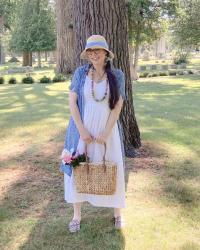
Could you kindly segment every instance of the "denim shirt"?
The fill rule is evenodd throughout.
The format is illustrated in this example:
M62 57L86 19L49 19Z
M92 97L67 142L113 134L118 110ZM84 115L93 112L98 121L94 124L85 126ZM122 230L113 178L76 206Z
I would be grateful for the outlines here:
M77 93L78 98L77 99L77 103L82 121L83 121L84 113L84 85L87 73L88 73L91 64L87 63L83 65L78 67L77 67L73 75L71 83L69 89ZM66 131L64 146L64 149L76 151L78 144L78 143L80 136L79 132L71 115L69 121ZM126 99L125 90L125 79L124 74L121 69L113 68L115 67L111 66L111 69L115 76L116 77L118 86L119 92L123 99ZM60 167L60 171L66 173L67 175L71 176L72 172L72 166L70 165L65 165L61 160ZM119 130L123 158L124 160L124 154L123 133L122 128L119 120L118 118L117 122Z

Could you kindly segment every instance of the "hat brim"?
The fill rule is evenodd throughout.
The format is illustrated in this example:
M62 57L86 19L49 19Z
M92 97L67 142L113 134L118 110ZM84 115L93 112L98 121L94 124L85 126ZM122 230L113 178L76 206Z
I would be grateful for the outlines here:
M94 49L103 49L109 52L109 56L112 60L114 57L114 56L113 52L104 48L100 46L94 46L90 48ZM85 49L84 49L80 55L80 58L83 59L88 59L88 57L86 53L86 50L89 49L89 48Z

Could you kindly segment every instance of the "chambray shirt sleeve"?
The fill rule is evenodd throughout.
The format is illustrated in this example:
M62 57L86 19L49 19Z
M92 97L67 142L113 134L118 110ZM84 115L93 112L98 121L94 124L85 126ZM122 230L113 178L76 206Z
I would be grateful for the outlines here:
M74 73L72 77L71 83L69 87L70 90L77 93L78 95L79 85L79 78L80 78L79 74L80 76L79 71L80 73L79 68L77 68Z
M126 97L125 90L125 75L121 69L118 69L117 71L117 75L118 85L119 93L125 101Z

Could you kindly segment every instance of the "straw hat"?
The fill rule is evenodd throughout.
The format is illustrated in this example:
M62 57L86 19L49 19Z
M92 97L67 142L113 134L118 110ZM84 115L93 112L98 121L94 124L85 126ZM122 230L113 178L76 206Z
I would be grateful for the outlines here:
M87 40L85 48L80 55L80 58L83 59L88 59L86 52L86 50L90 48L91 49L103 49L109 52L109 58L112 59L114 58L114 55L112 51L110 51L107 43L105 38L103 36L99 35L94 35L90 36Z

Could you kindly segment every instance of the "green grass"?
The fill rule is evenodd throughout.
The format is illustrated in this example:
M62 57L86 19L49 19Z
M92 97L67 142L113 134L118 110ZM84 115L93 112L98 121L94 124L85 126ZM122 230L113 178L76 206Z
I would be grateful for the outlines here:
M133 93L136 116L140 129L143 147L141 158L131 159L126 159L126 192L127 208L122 211L128 225L120 232L114 230L111 221L113 210L109 208L103 208L93 207L87 203L83 204L82 215L83 220L81 231L76 235L71 235L66 228L71 218L73 210L71 205L64 202L63 177L58 170L60 161L59 157L63 146L66 127L69 116L68 99L68 83L24 85L0 85L1 147L0 156L1 162L0 175L1 173L0 244L1 249L91 249L100 249L155 250L193 250L200 249L200 142L200 108L200 80L197 76L193 76L165 77L138 80L133 86Z

